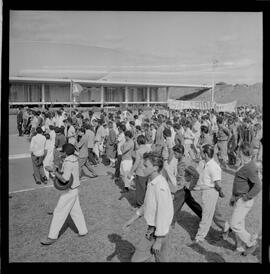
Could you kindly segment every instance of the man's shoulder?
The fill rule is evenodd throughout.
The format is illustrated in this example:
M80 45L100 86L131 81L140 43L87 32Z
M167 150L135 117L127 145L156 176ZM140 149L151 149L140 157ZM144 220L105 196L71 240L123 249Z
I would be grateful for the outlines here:
M160 174L160 175L155 178L156 181L155 186L156 190L157 190L160 191L158 190L166 191L168 188L168 184L164 176Z
M220 171L221 171L221 168L219 164L213 159L212 159L208 162L208 166L211 170Z

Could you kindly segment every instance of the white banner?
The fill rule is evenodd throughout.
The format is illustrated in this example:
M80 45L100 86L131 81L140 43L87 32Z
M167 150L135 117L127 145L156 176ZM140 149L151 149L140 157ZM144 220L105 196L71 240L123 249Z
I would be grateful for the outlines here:
M206 110L214 108L216 111L221 112L234 112L236 107L237 101L235 101L228 103L223 104L221 103L213 103L209 101L185 101L169 99L168 101L168 105L170 109L176 109L180 110L187 109L197 109Z

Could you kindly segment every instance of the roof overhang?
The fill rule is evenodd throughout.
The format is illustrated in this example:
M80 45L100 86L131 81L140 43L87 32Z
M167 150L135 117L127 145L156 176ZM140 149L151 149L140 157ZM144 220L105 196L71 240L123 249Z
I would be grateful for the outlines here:
M80 84L92 84L98 86L134 86L155 87L191 87L206 88L210 88L213 86L211 85L207 85L189 84L167 83L145 82L120 81L116 81L96 80L91 80L69 79L45 78L27 77L9 77L9 81L15 83L25 82L30 83L59 83L68 84L72 81Z

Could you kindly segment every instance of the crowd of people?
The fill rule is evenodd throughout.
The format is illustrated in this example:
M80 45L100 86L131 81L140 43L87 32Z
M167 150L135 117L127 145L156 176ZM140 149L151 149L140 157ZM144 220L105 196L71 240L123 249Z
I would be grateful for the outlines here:
M213 222L221 229L225 240L231 233L235 237L236 251L245 255L253 252L258 245L258 234L251 235L245 228L245 219L261 189L262 171L262 114L256 107L244 106L232 113L190 109L184 110L152 109L135 111L130 109L112 111L100 110L99 114L89 110L69 109L47 110L20 108L17 117L19 136L28 135L35 179L36 184L47 184L52 175L66 183L73 174L73 182L69 190L62 193L53 214L49 235L41 244L49 245L57 241L59 232L69 212L77 227L81 237L87 234L87 229L79 201L78 190L82 177L97 178L96 166L102 163L115 170L113 179L123 183L122 194L133 191L137 209L136 214L124 224L123 229L128 229L135 220L143 216L147 225L146 234L138 246L132 258L134 262L146 261L154 254L156 261L169 261L169 233L175 226L177 215L185 202L201 220L193 244L202 244ZM230 220L225 220L218 201L225 196L222 189L222 170L234 170L234 178L230 205L234 209ZM198 190L202 196L201 205L196 201L191 193ZM51 166L51 171L44 167Z

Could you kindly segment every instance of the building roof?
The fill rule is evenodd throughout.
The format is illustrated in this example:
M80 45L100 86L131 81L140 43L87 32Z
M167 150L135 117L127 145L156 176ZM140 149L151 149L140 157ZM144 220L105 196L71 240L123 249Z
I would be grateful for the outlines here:
M164 87L203 87L207 87L211 88L213 86L202 84L203 85L193 84L183 84L164 82L151 82L131 81L127 81L95 80L91 80L73 79L53 78L49 78L27 77L20 77L16 76L18 77L9 77L9 81L15 83L25 82L32 83L64 83L68 84L72 81L80 84L91 84L99 86L103 85L104 86L131 86Z

